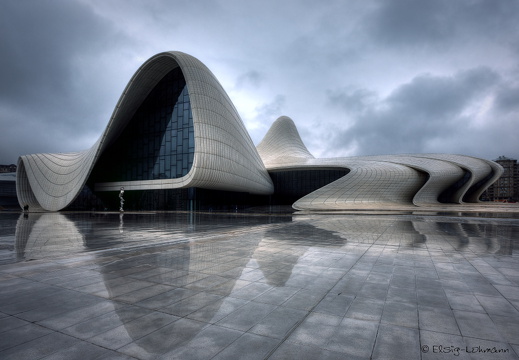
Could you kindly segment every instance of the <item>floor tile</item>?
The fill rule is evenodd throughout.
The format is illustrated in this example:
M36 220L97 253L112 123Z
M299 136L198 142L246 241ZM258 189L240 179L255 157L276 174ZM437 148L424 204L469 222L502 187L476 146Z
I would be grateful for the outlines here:
M249 330L249 332L260 335L271 337L278 339L282 339L301 322L309 314L306 311L293 309L286 307L278 307Z
M488 315L483 313L477 313L464 311L454 310L454 314L462 335L462 336L494 341L502 341L503 337L497 329L494 323Z
M426 306L419 306L418 309L419 319L419 323L420 329L431 331L456 335L460 335L460 332L454 314L450 309L430 307Z
M243 359L254 360L258 360L265 359L268 354L275 349L275 347L282 341L274 338L249 333L245 333L239 338L217 355L214 360L228 360L234 359L239 360Z
M420 348L419 333L417 329L406 328L387 324L381 324L377 335L372 357L372 359L420 359Z
M250 302L236 310L221 320L216 323L221 326L243 331L247 331L260 322L274 310L276 306L269 304L263 304L254 302Z

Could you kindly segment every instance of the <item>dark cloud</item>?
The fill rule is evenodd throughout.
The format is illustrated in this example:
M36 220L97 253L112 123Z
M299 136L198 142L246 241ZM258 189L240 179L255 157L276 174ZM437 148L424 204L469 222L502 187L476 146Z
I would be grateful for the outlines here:
M77 71L74 60L83 57L91 60L117 40L117 34L111 25L94 15L88 7L77 2L65 1L7 1L2 5L1 19L0 44L4 56L0 57L0 73L3 79L0 94L2 98L13 103L23 103L39 97L48 103L50 94L67 95L77 78Z
M388 44L393 46L403 44L427 44L439 42L452 35L454 25L449 19L453 9L453 2L440 0L430 1L398 0L393 1L380 1L377 9L366 18L369 24L367 30L377 42Z
M503 32L509 32L517 34L519 27L516 16L519 9L519 2L511 0L500 1L488 0L460 1L441 0L429 1L399 0L389 1L379 0L377 9L367 15L366 20L369 24L366 28L373 41L390 46L402 46L435 47L448 48L461 45L456 40L479 41L490 38L495 42L507 41L508 37L502 37Z
M346 63L362 61L364 56L363 51L367 45L364 18L368 9L362 1L356 0L352 1L328 1L325 7L315 4L307 4L306 13L312 12L312 16L301 14L305 25L300 33L294 34L294 36L286 39L286 45L277 55L280 61L287 62L294 67L304 66L306 70L315 65L315 70L322 67L331 68L339 67Z
M497 109L503 112L512 112L519 111L519 86L515 86L508 84L503 84L496 93L495 105Z
M479 68L460 72L451 77L444 77L428 75L424 75L416 77L408 84L403 85L392 93L387 99L387 103L396 113L426 119L444 119L448 121L450 117L455 116L461 112L473 98L482 92L484 92L498 81L499 76L488 68Z
M73 150L82 150L77 146L90 146L92 141L82 142L82 136L89 137L101 128L94 122L99 121L107 122L108 118L98 119L103 113L103 97L107 95L101 78L95 79L80 66L88 64L89 69L102 65L103 58L98 55L106 53L106 49L116 47L119 42L129 42L116 31L111 24L95 15L89 7L74 1L4 1L0 7L0 47L2 54L0 58L0 104L2 132L0 136L1 150L1 162L14 162L20 154L33 151L42 152ZM20 141L26 142L24 149L20 149ZM112 99L112 110L116 102ZM76 139L70 138L73 133Z
M358 89L354 88L344 90L328 91L328 95L330 103L336 105L340 106L344 111L350 114L356 114L364 112L372 106L376 105L378 98L375 92L365 89Z
M354 123L347 130L337 134L332 146L348 148L355 144L357 155L406 153L443 152L442 148L435 148L436 144L441 144L445 138L461 136L471 127L471 119L465 114L472 105L482 100L499 80L499 76L487 68L479 68L460 72L451 77L424 75L418 76L410 82L399 87L383 100L378 98L371 92L363 89L329 92L329 100L332 105L342 107Z

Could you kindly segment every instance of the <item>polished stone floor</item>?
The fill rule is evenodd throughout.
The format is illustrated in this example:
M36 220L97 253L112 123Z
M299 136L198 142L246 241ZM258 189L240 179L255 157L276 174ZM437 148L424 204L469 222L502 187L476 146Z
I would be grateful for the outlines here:
M315 214L262 214L116 213L66 213L36 214L0 213L0 359L416 359L519 359L519 214L384 213L319 215Z

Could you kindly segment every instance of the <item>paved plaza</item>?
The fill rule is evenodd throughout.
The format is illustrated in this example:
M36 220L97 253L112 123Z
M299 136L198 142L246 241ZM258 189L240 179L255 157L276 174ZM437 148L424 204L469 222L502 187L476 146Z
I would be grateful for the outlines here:
M281 212L276 214L126 213L0 213L0 359L378 359L519 359L519 206L504 211L424 212L405 211L323 214Z

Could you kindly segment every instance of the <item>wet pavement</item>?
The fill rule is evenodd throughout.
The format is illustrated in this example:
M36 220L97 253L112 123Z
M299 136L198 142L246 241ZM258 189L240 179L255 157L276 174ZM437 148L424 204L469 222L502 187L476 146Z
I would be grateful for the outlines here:
M519 212L497 213L369 213L291 214L95 213L0 213L0 359L8 359L399 359L519 359Z

